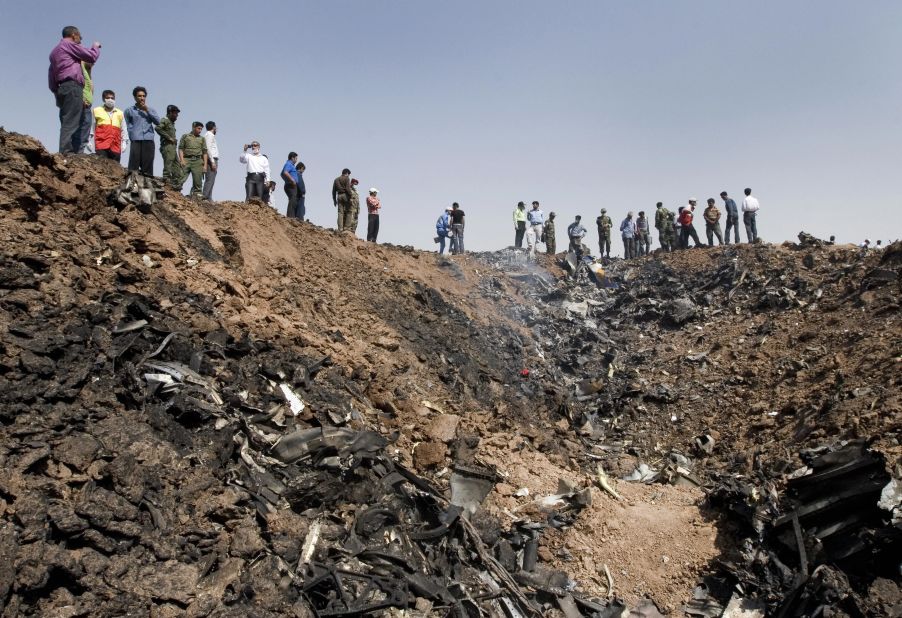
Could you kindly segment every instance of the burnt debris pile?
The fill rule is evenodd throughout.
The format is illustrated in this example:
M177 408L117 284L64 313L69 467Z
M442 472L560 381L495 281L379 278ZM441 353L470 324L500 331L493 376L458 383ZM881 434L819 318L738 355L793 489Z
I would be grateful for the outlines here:
M801 236L799 244L721 247L580 268L542 255L537 263L514 251L445 258L414 250L369 244L279 216L259 204L196 204L96 158L51 156L33 139L0 130L0 553L0 605L3 615L466 616L583 616L660 615L651 591L636 584L635 571L660 565L666 579L695 582L669 598L668 610L706 617L742 609L750 615L889 614L900 611L900 385L902 245L869 252ZM629 566L619 563L650 548L630 545L625 513L649 513L663 490L707 496L704 517L686 517L688 527L717 524L717 544L693 568L678 553ZM629 504L632 487L649 494L649 503ZM530 474L547 476L540 491L526 489ZM606 550L616 536L621 553Z

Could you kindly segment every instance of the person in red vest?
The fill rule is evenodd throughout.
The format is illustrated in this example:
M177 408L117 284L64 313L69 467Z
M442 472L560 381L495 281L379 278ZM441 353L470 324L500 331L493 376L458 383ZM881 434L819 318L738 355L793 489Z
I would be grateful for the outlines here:
M115 106L115 93L111 90L104 90L102 95L103 105L95 107L93 111L95 129L94 133L96 154L119 162L123 151L128 143L127 132L122 130L125 125L124 113Z

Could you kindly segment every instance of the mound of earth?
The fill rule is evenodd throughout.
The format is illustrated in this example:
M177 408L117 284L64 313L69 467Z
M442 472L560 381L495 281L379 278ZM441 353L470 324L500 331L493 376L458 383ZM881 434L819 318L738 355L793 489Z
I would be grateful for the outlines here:
M126 177L119 165L92 157L50 155L34 139L0 130L0 461L0 604L5 615L390 615L618 615L630 606L645 615L723 609L741 584L745 600L782 610L828 604L863 613L897 608L899 530L888 485L900 475L900 246L878 253L809 243L723 247L609 263L605 286L565 274L554 258L530 264L516 251L446 258L405 247L377 245L282 217L261 203L197 203L168 190L149 210L116 204L110 197ZM809 482L825 473L862 489L856 494ZM793 512L806 555L784 538ZM874 507L853 520L844 511L852 499ZM828 499L828 514L809 505Z

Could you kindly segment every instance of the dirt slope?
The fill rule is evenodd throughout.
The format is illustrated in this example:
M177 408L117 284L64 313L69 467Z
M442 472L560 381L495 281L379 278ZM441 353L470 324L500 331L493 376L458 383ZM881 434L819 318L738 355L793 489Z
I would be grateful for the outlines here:
M6 614L116 615L129 611L165 615L306 615L329 594L309 585L318 565L336 564L370 573L403 573L419 612L442 616L480 602L482 611L501 611L478 572L488 569L473 553L482 541L518 580L501 586L528 592L534 610L554 614L569 589L576 598L607 597L607 565L617 596L633 606L650 596L664 612L677 610L703 575L718 573L717 559L732 555L740 536L713 509L702 509L705 492L726 475L776 483L800 465L799 449L862 438L885 455L888 469L900 477L899 364L899 248L863 257L852 247L741 247L689 252L610 266L610 290L568 280L550 259L529 267L511 253L448 259L406 248L375 245L281 217L262 204L199 204L168 192L149 214L111 206L106 198L122 179L122 168L93 158L51 156L32 139L0 130L0 462L8 473L0 483L0 602ZM423 559L406 571L367 558L377 545L399 552L397 538L418 538L397 525L361 553L347 544L374 508L395 508L425 520L449 495L454 476L474 466L498 475L472 530L456 531L453 541L418 541ZM669 461L688 466L701 487L633 484L615 480L643 462L660 471ZM549 508L533 501L557 492L561 480L580 490L593 484L600 461L623 500L593 487L589 505L568 496ZM286 455L280 437L330 428L329 448L299 462ZM433 484L386 493L378 488L392 468L415 471ZM539 568L526 574L506 559L522 562L528 522L545 525L537 544ZM311 571L301 572L303 545L322 524L323 540L313 550ZM306 406L294 416L281 384L298 394ZM176 388L158 375L192 370ZM375 434L388 439L384 448L359 445ZM715 439L709 453L693 445L705 434ZM865 594L873 576L858 585Z

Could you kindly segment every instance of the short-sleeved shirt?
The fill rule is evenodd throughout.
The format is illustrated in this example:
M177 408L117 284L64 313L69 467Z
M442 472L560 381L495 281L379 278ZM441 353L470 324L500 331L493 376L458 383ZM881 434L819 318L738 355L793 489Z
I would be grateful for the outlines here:
M185 133L180 139L178 146L178 150L183 151L185 158L200 158L202 155L207 153L206 142L202 136L196 136L192 133Z
M297 184L299 180L298 172L294 164L290 159L284 165L282 171L282 175L287 174L291 177L293 181Z
M456 209L451 211L450 215L452 224L463 224L465 215L464 211L460 209Z

